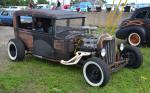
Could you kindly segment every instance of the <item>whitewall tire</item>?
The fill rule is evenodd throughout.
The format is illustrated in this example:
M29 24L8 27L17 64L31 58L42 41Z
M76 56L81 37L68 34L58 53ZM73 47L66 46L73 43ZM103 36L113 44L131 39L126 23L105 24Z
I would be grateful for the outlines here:
M84 64L83 69L83 75L87 83L92 86L103 86L107 84L109 80L110 75L110 71L108 67L101 59L95 57L93 58L88 59L86 63Z

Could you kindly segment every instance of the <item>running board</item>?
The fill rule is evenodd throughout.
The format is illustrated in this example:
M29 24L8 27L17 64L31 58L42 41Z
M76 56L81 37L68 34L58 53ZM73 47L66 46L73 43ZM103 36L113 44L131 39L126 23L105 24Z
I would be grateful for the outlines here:
M76 55L74 57L67 61L61 60L60 63L64 65L74 65L78 63L83 56L88 56L92 54L89 52L78 51L77 53L76 51Z

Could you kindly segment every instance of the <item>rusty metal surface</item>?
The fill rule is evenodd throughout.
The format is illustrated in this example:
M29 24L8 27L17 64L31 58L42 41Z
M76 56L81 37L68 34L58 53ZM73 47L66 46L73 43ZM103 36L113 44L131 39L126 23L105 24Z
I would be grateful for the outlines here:
M70 40L65 42L65 40L54 40L54 49L55 49L61 53L65 53L66 51L71 52L75 51L74 50L74 43L73 39Z
M65 51L64 40L54 40L54 49L56 49L56 50L61 52L59 53L64 53Z
M134 26L142 26L144 23L144 19L128 19L130 20L125 20L121 25L121 27Z
M99 37L97 44L98 49L103 48L103 44L105 40L106 41L108 39L112 40L112 36L107 33L102 33Z
M33 47L33 37L31 32L27 31L18 31L18 35L25 44L30 51Z
M40 17L42 17L47 18L45 17L57 19L74 18L84 18L85 16L85 15L75 12L68 11L58 10L43 9L28 9L26 10L20 10L15 12L14 15L30 15Z

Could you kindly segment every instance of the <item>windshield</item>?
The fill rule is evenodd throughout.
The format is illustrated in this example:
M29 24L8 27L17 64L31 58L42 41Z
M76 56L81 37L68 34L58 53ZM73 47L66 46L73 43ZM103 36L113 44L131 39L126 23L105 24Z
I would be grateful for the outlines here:
M67 27L73 27L82 26L82 18L78 18L74 19L66 19L56 20L56 27L61 26L67 26L65 27L69 26ZM68 24L67 25L67 23L68 23Z

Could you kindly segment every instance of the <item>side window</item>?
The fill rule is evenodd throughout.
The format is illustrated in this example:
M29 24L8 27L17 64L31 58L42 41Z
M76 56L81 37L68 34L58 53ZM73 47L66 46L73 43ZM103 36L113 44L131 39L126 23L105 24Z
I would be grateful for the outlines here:
M48 33L52 34L53 32L53 24L52 19L44 18L36 18L35 21L35 28L37 32L42 33Z
M135 18L140 19L144 19L148 12L146 11L142 11L138 13Z
M4 11L4 13L3 11L1 15L6 16L8 16L9 12L8 14L8 11Z
M32 16L19 16L18 19L18 26L19 28L28 29L32 29Z

